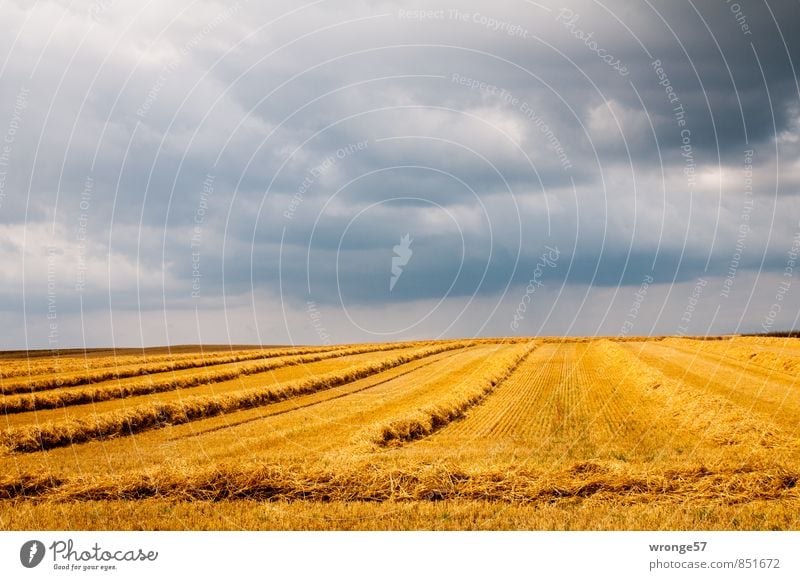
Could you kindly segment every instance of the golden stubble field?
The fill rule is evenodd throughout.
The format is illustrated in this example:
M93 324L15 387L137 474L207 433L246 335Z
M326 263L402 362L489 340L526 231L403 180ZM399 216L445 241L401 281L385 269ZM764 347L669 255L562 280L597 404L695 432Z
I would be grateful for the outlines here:
M0 354L2 421L0 425L0 529L800 529L800 395L800 339L729 337L714 340L679 338L627 339L493 339L302 347L192 349Z

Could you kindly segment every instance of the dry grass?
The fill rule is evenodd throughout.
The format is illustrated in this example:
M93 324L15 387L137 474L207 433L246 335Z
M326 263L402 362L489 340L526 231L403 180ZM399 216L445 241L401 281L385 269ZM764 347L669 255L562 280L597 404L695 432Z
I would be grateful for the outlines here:
M728 446L737 445L756 447L781 447L788 448L796 445L796 441L767 419L756 417L724 398L692 387L677 379L666 377L663 373L642 361L635 354L635 347L626 347L607 341L599 341L591 346L599 353L598 366L604 372L623 374L619 379L637 383L650 392L651 397L658 401L663 415L669 415L671 422L681 430L692 432L697 445L704 442L717 446L722 445Z
M11 413L5 415L4 428L8 429L51 422L58 422L73 419L90 419L99 414L122 410L145 404L178 402L187 398L201 396L216 396L226 394L233 394L247 389L260 388L337 371L342 371L366 363L373 362L380 354L370 352L337 357L327 358L320 361L286 366L260 373L235 378L218 382L212 382L190 387L122 398L116 398L85 404L64 406L51 409L40 409L33 412ZM408 348L392 352L392 354L406 352L414 349ZM130 380L120 382L120 386L125 386L125 382L134 382ZM154 381L161 378L153 377Z
M29 376L22 380L4 381L1 385L3 394L29 393L90 384L125 378L236 363L245 361L329 351L332 348L298 348L261 351L249 351L209 357L190 357L168 358L161 362L152 362L127 366L114 364L107 360L93 361L91 367L80 370L58 365L51 365L52 370L43 371L47 374Z
M241 374L250 374L273 368L269 359L281 357L295 357L306 354L323 357L362 352L381 351L407 347L413 343L389 343L380 345L363 345L344 348L336 347L293 348L262 351L248 351L209 358L192 358L170 359L163 362L126 367L98 368L93 367L82 373L66 373L62 370L43 376L34 376L21 381L12 381L0 383L0 390L6 395L37 392L96 383L138 376L173 372L182 370L203 368L262 359L268 359L261 363L241 367ZM230 375L231 370L218 372L230 379L237 374Z
M716 401L727 404L740 413L745 421L757 429L753 422L774 426L795 437L800 436L800 399L798 389L800 378L766 369L758 365L742 363L734 359L709 352L704 349L679 347L666 341L656 345L647 341L636 344L630 343L625 346L643 362L662 373L666 377L687 388L696 398L695 404L697 408L713 408ZM698 345L700 341L691 341Z
M800 375L800 344L795 345L796 339L762 339L770 342L763 343L750 338L740 338L727 341L710 342L678 339L669 339L664 343L695 352L714 355L738 362L748 367L758 367L779 373L785 373L796 376ZM775 344L775 340L781 340L783 344Z
M401 501L481 500L510 503L538 503L572 498L613 497L634 503L644 500L690 498L694 500L712 500L735 504L757 500L800 499L800 471L769 465L712 468L702 465L663 465L658 469L636 468L620 462L581 462L557 471L512 468L464 469L441 463L397 468L380 467L370 462L355 461L332 469L285 464L222 465L188 471L165 468L142 473L107 476L78 476L62 479L32 474L13 478L6 476L0 479L0 499L31 497L62 501L87 500L138 500L146 498L215 501L245 499L265 501L349 501L368 502Z
M624 368L610 367L600 353L595 352L592 342L574 342L562 344L552 342L543 344L530 354L506 380L502 382L482 404L476 407L462 420L434 435L423 444L412 445L406 451L409 461L425 461L447 453L454 454L466 464L481 463L489 456L518 465L548 465L554 468L587 459L623 459L627 461L650 461L655 454L668 454L662 460L679 454L684 441L669 440L665 435L673 425L661 423L662 432L654 431L654 421L663 411L644 390L620 381Z
M39 451L86 441L130 435L151 429L180 424L250 408L262 406L286 399L327 389L375 374L405 363L442 352L468 346L472 343L458 342L426 347L381 359L343 371L336 371L311 378L293 381L264 388L250 389L227 395L188 397L178 402L145 404L128 409L96 415L91 419L76 419L9 429L0 436L0 443L10 451L25 452Z
M323 346L321 347L287 347L251 348L201 349L195 348L188 352L181 348L167 354L154 353L131 354L127 348L117 351L89 351L76 353L71 351L23 351L16 353L0 353L2 364L0 375L5 379L20 377L33 377L63 373L87 372L112 367L119 372L124 372L130 367L148 365L165 365L169 369L173 368L171 363L181 364L188 362L198 366L213 364L218 360L247 354L273 356L271 353L285 352L290 350L311 352L327 350L336 347Z
M254 363L238 364L231 365L226 362L224 368L210 370L205 366L201 372L184 375L174 375L168 372L164 378L153 377L137 382L115 383L89 388L76 388L0 397L0 406L6 414L61 408L66 406L79 405L192 388L203 385L209 385L238 378L262 373L290 366L302 365L330 359L368 353L376 353L410 347L410 343L399 343L390 349L373 346L375 345L323 351L315 353L286 356L278 356Z
M102 440L53 449L45 453L16 453L0 457L0 470L11 473L47 471L60 477L91 473L98 475L142 470L152 466L168 465L189 471L220 462L249 462L266 459L287 464L345 463L361 453L370 453L376 449L364 436L373 426L387 423L405 409L423 406L428 399L446 392L453 383L466 377L478 376L497 351L496 346L485 345L449 351L416 360L343 385L288 399L264 406L143 432L135 436Z
M123 500L58 502L52 501L33 502L26 500L0 501L0 528L7 530L270 530L288 531L299 530L319 531L342 530L432 530L439 531L488 530L799 530L800 526L796 515L800 510L800 500L755 500L741 505L717 501L676 501L667 499L637 504L622 503L604 498L579 498L535 504L517 504L475 500L376 502L265 502L246 500L216 502L145 499L132 502Z

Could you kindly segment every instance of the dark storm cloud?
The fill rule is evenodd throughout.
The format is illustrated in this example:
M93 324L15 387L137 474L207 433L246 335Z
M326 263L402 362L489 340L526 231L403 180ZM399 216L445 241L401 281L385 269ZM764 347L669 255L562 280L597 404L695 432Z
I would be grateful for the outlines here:
M450 297L499 297L508 287L523 288L545 245L562 249L561 263L549 273L551 284L575 290L589 284L600 288L639 284L649 274L656 284L689 281L701 275L724 277L738 251L736 272L782 271L797 225L792 218L800 184L797 65L800 54L796 2L621 1L607 7L588 0L558 4L463 2L458 6L424 3L428 16L398 2L321 3L307 9L290 3L197 3L190 12L168 2L141 12L117 2L96 14L58 4L8 7L0 28L5 39L19 37L0 73L0 141L13 130L0 197L0 252L5 263L19 262L27 250L26 267L7 267L2 303L6 310L20 309L23 277L32 312L46 303L47 273L41 249L49 243L64 249L59 279L64 308L77 304L72 282L81 268L89 267L85 309L193 308L192 286L201 284L203 298L281 291L297 305L311 292L321 302L379 306ZM395 247L406 233L415 240L400 281L389 290ZM738 234L744 221L754 227L743 240ZM751 214L742 208L759 199Z

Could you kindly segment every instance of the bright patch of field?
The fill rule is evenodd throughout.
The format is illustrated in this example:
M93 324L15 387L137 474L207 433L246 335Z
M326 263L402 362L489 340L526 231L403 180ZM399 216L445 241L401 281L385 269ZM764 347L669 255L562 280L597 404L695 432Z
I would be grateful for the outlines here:
M643 362L662 372L668 377L690 386L698 391L722 397L755 417L778 424L796 435L800 435L800 397L798 393L800 377L752 363L744 362L742 356L736 357L726 356L704 346L702 341L684 341L680 343L635 343L627 345ZM752 347L751 351L757 356L760 352L759 347Z
M205 375L210 380L151 393L129 393L93 403L76 403L34 411L17 408L0 421L0 524L4 528L239 529L800 529L797 513L800 502L800 402L794 360L800 340L737 337L732 339L461 341L358 346L274 353L269 357L224 362L223 354L177 371L169 358L189 366L191 353L158 354L131 364L165 365L167 370L90 385L106 393L122 385L161 384ZM48 394L66 400L85 385L47 389ZM0 355L0 365L23 365L23 361ZM252 367L286 359L293 363L272 368ZM252 369L227 379L224 369Z
M796 529L800 500L788 500L783 502L757 501L734 505L723 501L711 502L656 501L636 504L620 504L611 499L588 499L523 504L456 500L413 502L266 502L247 500L220 502L203 501L181 502L148 499L135 501L18 502L0 511L0 528L10 530L54 529L107 530L297 530L426 530L449 531L472 530L691 530L773 530Z
M576 461L596 459L629 460L680 455L680 445L687 435L681 432L679 441L671 441L666 446L664 435L670 432L669 425L658 424L664 410L656 399L619 365L611 370L602 368L603 356L592 343L543 344L502 384L491 398L466 418L441 434L418 446L413 452L420 453L427 449L434 456L446 448L456 449L470 461L490 457L516 463L536 465L567 465Z

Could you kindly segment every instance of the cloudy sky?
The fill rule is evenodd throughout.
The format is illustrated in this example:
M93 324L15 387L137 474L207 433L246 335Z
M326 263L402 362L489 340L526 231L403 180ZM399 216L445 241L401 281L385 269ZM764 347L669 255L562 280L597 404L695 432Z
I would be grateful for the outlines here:
M321 343L487 335L628 335L751 332L794 328L800 309L800 145L800 4L795 0L665 0L460 2L411 4L376 0L341 2L88 2L5 0L0 23L0 346L5 348L196 343Z

